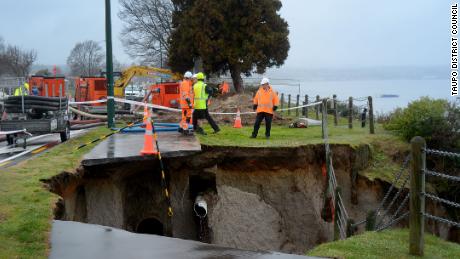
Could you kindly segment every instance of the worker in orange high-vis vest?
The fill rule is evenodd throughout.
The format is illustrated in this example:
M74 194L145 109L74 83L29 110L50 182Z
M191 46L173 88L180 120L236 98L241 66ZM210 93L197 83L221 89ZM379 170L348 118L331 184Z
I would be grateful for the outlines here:
M251 138L256 138L261 124L262 120L265 120L266 128L265 135L267 139L270 138L271 125L274 111L276 111L279 104L279 100L277 94L269 84L269 78L263 78L261 82L261 86L257 92L253 100L253 107L255 111L256 109L257 114Z
M188 71L184 74L184 78L180 85L180 104L182 111L182 119L180 123L180 129L184 131L188 130L191 123L191 119L193 110L193 89L192 76L193 76L191 72Z

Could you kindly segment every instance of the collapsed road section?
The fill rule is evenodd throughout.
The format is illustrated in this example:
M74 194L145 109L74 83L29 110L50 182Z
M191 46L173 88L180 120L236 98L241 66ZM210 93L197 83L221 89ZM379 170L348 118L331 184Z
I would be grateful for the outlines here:
M281 148L219 147L201 146L194 137L181 136L177 133L161 133L159 137L173 213L168 216L168 204L161 183L160 163L156 156L146 157L138 155L143 141L136 135L115 135L101 143L86 156L76 172L65 172L45 181L49 189L61 197L55 209L55 219L103 225L139 233L154 234L199 241L241 249L278 251L301 254L318 244L333 240L333 223L323 217L325 179L322 173L324 162L324 145L310 145L299 147ZM377 206L387 187L383 182L369 180L353 172L367 167L371 158L371 151L368 145L353 147L346 145L331 145L335 160L337 180L343 188L343 197L351 218L361 219L366 217L366 212ZM402 221L399 225L406 225L407 221Z

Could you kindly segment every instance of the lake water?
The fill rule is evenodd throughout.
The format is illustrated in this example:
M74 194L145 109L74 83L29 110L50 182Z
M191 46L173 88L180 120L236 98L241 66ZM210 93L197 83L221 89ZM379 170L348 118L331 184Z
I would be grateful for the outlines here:
M428 96L432 98L440 98L459 102L460 99L450 96L450 83L449 79L443 80L438 79L416 80L372 80L340 81L309 81L278 79L272 79L271 82L274 88L280 93L291 94L293 103L300 89L301 101L304 99L304 95L308 94L311 102L318 94L322 97L331 96L336 93L338 100L347 100L351 96L357 98L361 97L372 96L374 101L374 110L379 113L391 111L398 107L406 107L408 103L417 99L423 96ZM400 96L396 98L381 98L385 93Z

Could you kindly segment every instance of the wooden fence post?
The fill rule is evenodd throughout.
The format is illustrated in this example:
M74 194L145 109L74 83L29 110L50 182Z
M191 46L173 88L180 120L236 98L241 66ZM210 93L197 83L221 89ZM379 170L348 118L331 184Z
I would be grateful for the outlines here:
M300 97L299 93L296 97L296 107L299 107ZM296 116L298 119L299 115L299 108L297 108L296 111Z
M291 103L291 94L288 94L288 101L287 105L288 111L287 110L288 114L289 116L290 114L290 110L289 110Z
M333 96L333 101L334 117L334 126L338 126L338 109L337 100L337 96L335 93Z
M370 134L374 134L375 133L374 122L373 104L372 98L371 96L368 97L369 107L369 120Z
M305 95L305 105L308 105L309 100L308 99L308 95ZM308 107L305 107L305 117L309 118L308 117Z
M320 105L316 105L316 120L320 120L319 119ZM316 97L316 102L319 102L320 101L320 97L318 94Z
M348 110L348 128L351 129L353 128L353 98L351 97L349 97Z
M410 230L409 253L412 255L423 256L424 252L424 223L425 199L423 194L425 191L425 175L423 172L424 168L425 170L426 156L423 150L426 146L425 140L421 137L418 136L411 139L411 167L410 174L411 172L410 181L410 215L409 224Z
M327 99L323 99L322 104L323 107L322 112L322 125L321 123L322 129L322 137L324 140L325 136L325 132L327 125ZM317 106L319 106L318 104Z
M284 106L284 101L285 103L284 97L284 93L281 93L281 100L280 104L281 108L280 106L281 110L283 110Z

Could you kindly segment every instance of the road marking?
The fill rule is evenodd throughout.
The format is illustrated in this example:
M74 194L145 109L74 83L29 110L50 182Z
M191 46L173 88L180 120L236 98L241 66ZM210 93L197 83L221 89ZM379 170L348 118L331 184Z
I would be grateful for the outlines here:
M31 142L31 141L39 139L45 137L53 135L54 134L46 134L44 135L40 135L33 137L27 139L27 142ZM5 150L10 148L14 146L14 144L12 145L8 145L4 147L0 148L0 150Z
M42 146L38 146L29 150L27 150L23 152L18 154L5 159L0 161L0 165L1 164L5 162L7 162L22 156L32 152L35 150L36 150L44 146L43 144Z
M43 147L37 149L31 152L32 154L36 154L41 152L47 149L47 146L43 146Z
M0 167L2 167L12 162L10 161L5 161L7 162L0 163Z

